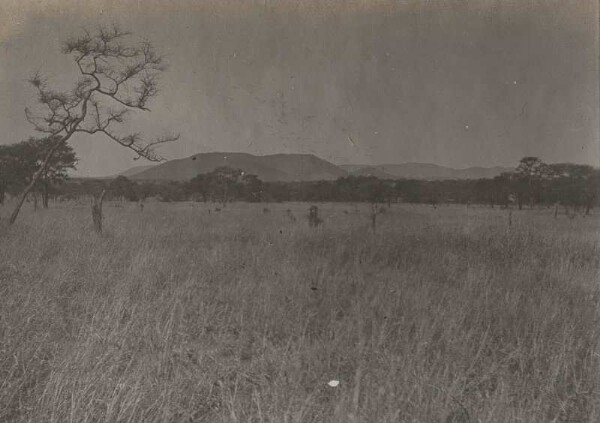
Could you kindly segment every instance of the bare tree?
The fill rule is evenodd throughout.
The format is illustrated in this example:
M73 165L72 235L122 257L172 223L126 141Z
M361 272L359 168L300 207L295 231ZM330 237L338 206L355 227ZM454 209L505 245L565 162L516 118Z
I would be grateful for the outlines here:
M37 91L39 111L25 110L26 117L36 130L54 137L55 141L28 185L20 196L8 223L13 224L26 197L44 173L54 153L74 135L79 133L90 134L101 133L118 144L135 152L137 159L141 157L154 162L165 160L155 149L157 145L177 140L179 135L170 135L146 142L139 133L122 135L118 130L132 111L149 111L148 102L158 94L158 77L165 69L165 62L148 41L136 42L131 39L131 34L114 26L109 29L101 28L94 33L86 32L81 36L65 41L62 52L72 57L80 74L72 89L63 91L53 89L46 78L37 72L28 80Z

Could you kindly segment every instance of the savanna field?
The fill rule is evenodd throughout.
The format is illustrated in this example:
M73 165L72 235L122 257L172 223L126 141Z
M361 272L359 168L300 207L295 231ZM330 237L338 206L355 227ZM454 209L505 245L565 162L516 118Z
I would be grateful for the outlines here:
M314 230L307 225L308 204L229 204L218 213L212 203L147 203L143 213L134 203L105 203L104 234L94 234L88 204L62 203L34 213L29 203L13 227L0 229L0 421L21 422L350 422L600 422L600 215L554 218L552 209L514 211L510 227L507 210L459 206L426 206L395 204L378 216L376 233L371 230L368 204L320 204L323 224ZM5 220L12 208L1 205L0 214ZM288 207L298 219L294 222L287 213Z

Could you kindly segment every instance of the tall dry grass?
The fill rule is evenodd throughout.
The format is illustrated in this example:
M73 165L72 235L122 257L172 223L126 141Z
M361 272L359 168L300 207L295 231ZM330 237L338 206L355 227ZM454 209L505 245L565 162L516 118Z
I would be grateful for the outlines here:
M370 232L369 209L363 205L321 205L324 225L311 231L304 216L309 205L270 205L266 215L262 205L234 204L210 215L205 204L148 204L143 213L133 206L115 207L107 206L104 235L92 234L88 207L62 206L35 213L27 210L14 227L0 232L0 421L63 422L269 421L273 422L396 421L480 421L485 422L600 421L599 217L552 219L552 211L515 211L510 229L504 211L460 207L395 206L378 217L377 233ZM293 224L285 213L290 207L299 220ZM326 384L331 380L341 381L335 389Z

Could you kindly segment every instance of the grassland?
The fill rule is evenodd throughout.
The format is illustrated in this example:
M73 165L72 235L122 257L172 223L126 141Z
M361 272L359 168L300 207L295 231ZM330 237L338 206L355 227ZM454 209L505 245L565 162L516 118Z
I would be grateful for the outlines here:
M377 233L371 233L367 205L320 205L325 223L315 230L308 229L305 204L256 205L230 204L220 212L208 213L209 204L148 204L143 212L132 206L105 205L105 234L93 234L88 207L65 204L34 213L28 207L12 229L0 229L0 421L69 422L264 421L274 422L353 421L485 422L600 421L600 216L553 219L551 210L515 211L509 228L507 212L500 209L395 205L378 219ZM299 220L294 223L285 214L289 207ZM335 389L326 384L331 380L341 381ZM5 218L10 210L5 206L0 212Z

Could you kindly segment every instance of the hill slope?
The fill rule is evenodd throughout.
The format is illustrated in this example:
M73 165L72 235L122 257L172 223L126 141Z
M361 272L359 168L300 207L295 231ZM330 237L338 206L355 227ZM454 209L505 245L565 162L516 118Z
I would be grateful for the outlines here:
M139 180L188 180L201 173L208 173L221 166L226 166L237 169L241 169L247 173L256 175L263 181L298 181L333 180L348 173L331 163L309 154L281 154L262 156L257 156L245 153L201 153L184 159L172 160L160 165L133 175L130 179Z
M129 169L123 172L118 174L117 176L123 176L129 178L133 177L135 175L145 171L152 168L156 166L156 164L150 164L152 165L147 165L137 166Z

